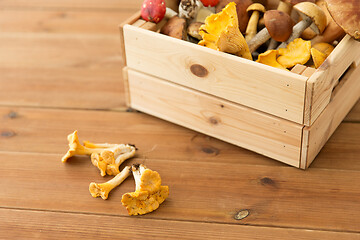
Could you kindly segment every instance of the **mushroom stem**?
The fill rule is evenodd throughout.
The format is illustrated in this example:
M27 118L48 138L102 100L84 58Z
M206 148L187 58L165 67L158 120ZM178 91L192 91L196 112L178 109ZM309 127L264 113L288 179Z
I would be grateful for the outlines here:
M279 45L277 49L281 48L285 48L288 44L300 36L302 32L312 24L312 19L308 17L306 17L301 21L296 24L293 28L293 32L290 37L286 41Z
M245 40L248 41L249 41L256 35L257 31L257 26L259 19L260 14L259 11L253 11L249 20L248 25L246 29L246 33Z
M267 29L265 28L264 28L260 31L248 42L248 46L251 53L253 52L265 42L269 39L271 38L271 37Z
M106 182L101 184L97 184L93 182L89 184L89 190L91 194L93 197L97 197L101 196L102 199L107 199L110 191L122 183L130 174L131 173L130 168L129 166L126 166L123 170L112 179Z

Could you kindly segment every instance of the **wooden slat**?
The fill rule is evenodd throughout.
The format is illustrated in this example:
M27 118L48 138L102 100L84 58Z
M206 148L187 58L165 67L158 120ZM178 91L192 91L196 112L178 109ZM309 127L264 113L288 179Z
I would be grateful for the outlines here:
M26 7L33 8L61 8L84 9L92 9L96 10L103 9L107 9L111 10L116 9L140 9L143 0L109 0L105 1L99 0L79 0L75 1L71 0L53 1L43 0L34 0L30 1L26 0L1 0L0 7L7 8L22 8Z
M127 66L132 69L144 72L157 77L164 79L223 98L262 111L299 123L303 123L303 114L305 91L305 86L307 78L296 74L253 62L245 59L180 40L128 25L124 26L127 62ZM206 69L204 77L197 77L190 70L191 66L196 66L196 63Z
M338 45L325 61L309 79L307 83L307 94L311 93L311 98L306 98L305 107L304 124L308 126L312 125L330 101L333 88L338 82L341 76L348 68L348 67L358 59L360 55L360 43L356 41L347 35Z
M334 240L341 239L345 240L350 239L356 239L359 235L355 233L327 232L323 231L311 231L299 229L289 229L235 225L229 225L209 223L175 221L147 219L139 217L128 218L112 216L90 215L76 214L70 213L33 211L26 210L0 209L0 232L3 239L63 239L65 234L67 239L148 239L150 238L163 239L252 239L256 235L256 240L277 239L278 240L295 238L300 240L321 239Z
M358 213L360 209L360 175L358 171L346 171L314 169L303 171L295 168L216 163L199 162L195 160L191 161L157 160L153 158L128 160L126 164L140 162L159 172L162 178L162 184L170 186L170 197L154 212L142 217L148 219L161 219L189 221L196 221L297 228L301 228L358 232L360 228ZM0 188L2 193L0 197L0 206L8 208L16 208L37 209L68 212L107 214L118 216L127 216L127 210L120 204L122 194L134 190L134 178L127 178L120 187L111 192L108 200L96 199L91 197L88 188L90 182L103 182L106 178L101 177L98 170L91 163L88 157L71 159L66 163L61 163L61 154L54 154L0 153ZM249 209L250 215L241 221L233 219L240 209Z
M81 141L86 140L115 143L134 143L139 149L137 157L141 159L148 158L185 161L218 162L233 164L242 164L261 165L284 166L283 164L255 153L175 125L155 118L145 114L136 113L60 110L21 108L0 108L0 151L51 153L64 154L67 150L67 143L66 136L77 128ZM325 145L324 149L316 159L312 168L318 166L322 168L347 169L360 170L358 162L358 154L360 150L360 124L345 123L341 126L330 140L330 148ZM332 149L339 149L336 154ZM47 140L51 135L51 141Z
M122 22L129 18L135 11L130 11L122 9L114 11L103 11L99 10L95 11L87 10L82 11L66 10L33 10L11 9L6 9L1 11L0 18L1 33L10 32L21 32L22 34L21 38L26 36L27 33L53 33L86 34L102 34L107 35L111 34L115 37L119 36L117 26ZM56 2L60 3L62 1L49 1L52 2ZM115 51L119 48L114 48L113 51ZM60 53L63 49L59 49ZM113 48L110 45L109 48Z
M332 99L326 108L315 122L309 127L304 127L304 138L308 138L307 140L303 140L308 144L303 144L303 148L307 149L307 154L302 156L301 162L306 162L306 167L308 167L335 130L360 97L360 80L359 82L360 67L350 69L337 86L332 94Z
M128 70L128 79L130 88L131 102L131 107L139 110L203 133L246 148L286 163L299 168L302 130L303 126L295 123L277 118L224 100L159 79L132 70Z
M86 36L82 35L54 34L37 34L1 33L0 38L0 69L1 73L0 84L0 105L38 106L47 107L104 109L124 107L121 65L121 59L119 53L119 42L118 35L111 36L97 35Z

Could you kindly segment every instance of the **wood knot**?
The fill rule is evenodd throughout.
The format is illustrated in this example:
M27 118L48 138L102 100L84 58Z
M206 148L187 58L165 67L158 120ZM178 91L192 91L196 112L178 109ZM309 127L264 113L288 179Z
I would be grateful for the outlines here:
M17 134L15 132L8 130L5 130L1 131L1 137L8 138L15 136Z
M275 186L275 181L270 178L266 177L262 178L260 180L261 185L268 185Z
M246 209L242 209L244 210L241 210L237 213L235 214L234 219L237 220L241 220L247 217L248 215L249 217L250 211Z
M18 117L18 113L14 111L12 111L8 113L7 116L8 118L13 119Z
M190 66L190 69L193 74L198 77L206 77L208 74L208 70L204 67L202 65L196 64L194 64Z
M212 154L216 156L220 153L220 150L214 147L210 146L205 146L201 149L204 153L211 154Z
M221 122L220 119L214 116L213 116L208 119L209 121L212 125L216 125L220 123Z

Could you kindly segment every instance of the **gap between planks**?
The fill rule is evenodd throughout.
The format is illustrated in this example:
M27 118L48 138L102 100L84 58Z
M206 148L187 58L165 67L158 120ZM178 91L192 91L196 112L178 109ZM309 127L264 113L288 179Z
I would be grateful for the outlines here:
M204 221L190 220L180 219L152 218L147 216L139 221L142 221L170 222L188 223L199 224L219 225L226 226L237 226L245 228L250 228L257 229L262 228L282 230L293 230L316 231L326 233L340 233L359 234L360 231L347 231L335 230L337 229L332 230L317 228L309 228L297 227L297 228L282 226L274 226L270 225L252 224L247 223L245 224L241 224L241 220L237 223L228 223L220 222ZM125 219L132 218L136 218L139 220L139 216L124 216L113 214L85 212L67 211L53 210L30 208L26 208L4 207L0 206L0 211L7 211L5 210L14 211L43 213L58 214L70 215L89 216L107 217Z

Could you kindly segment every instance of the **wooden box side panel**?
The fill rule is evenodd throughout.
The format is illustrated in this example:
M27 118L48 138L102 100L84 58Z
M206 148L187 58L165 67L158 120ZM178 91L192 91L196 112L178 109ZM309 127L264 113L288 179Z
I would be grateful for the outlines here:
M356 41L347 35L343 39L328 57L325 61L312 75L307 82L304 120L304 124L308 126L312 125L329 103L331 98L332 92L334 88L338 83L339 79L352 63L356 62L360 57L360 42Z
M282 119L212 96L166 81L135 71L128 69L129 87L131 95L131 107L144 112L183 126L259 153L296 167L299 167L301 145L302 125L298 124Z
M301 168L307 168L312 162L325 144L348 113L358 100L360 96L360 67L354 64L340 82L338 86L334 89L333 97L325 109L313 124L309 127L304 127L301 163Z
M308 78L286 71L261 64L228 54L217 51L191 43L128 25L125 25L124 29L127 63L128 67L163 79L219 97L298 123L302 124L303 122L305 91L306 82Z

